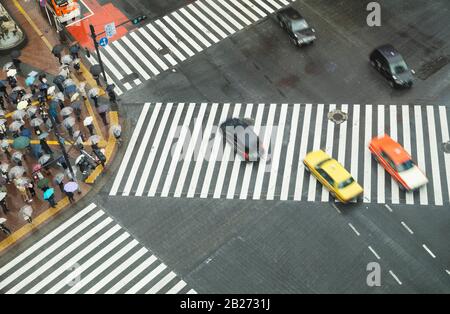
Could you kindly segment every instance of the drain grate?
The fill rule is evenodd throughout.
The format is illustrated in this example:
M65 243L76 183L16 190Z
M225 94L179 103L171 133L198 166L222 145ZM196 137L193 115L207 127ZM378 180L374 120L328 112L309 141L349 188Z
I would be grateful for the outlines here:
M348 114L340 110L333 110L328 113L328 119L334 123L339 125L340 124L348 120Z
M442 145L444 153L449 154L450 154L450 141L448 142L442 144L444 145Z

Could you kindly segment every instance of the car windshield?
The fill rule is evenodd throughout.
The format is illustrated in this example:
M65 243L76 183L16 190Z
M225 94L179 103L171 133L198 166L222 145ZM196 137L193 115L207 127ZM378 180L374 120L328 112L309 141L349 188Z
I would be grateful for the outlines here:
M308 28L309 27L306 21L307 20L301 19L300 20L296 20L292 21L292 31L294 32L298 32Z
M57 0L55 1L57 5L59 5L66 4L67 0Z
M338 188L341 189L347 187L353 183L355 182L353 178L351 177L346 180L338 184Z
M401 74L407 71L408 68L406 64L406 63L402 60L391 65L392 71L396 74Z
M412 160L410 160L397 166L397 170L398 172L402 172L410 169L413 168L414 164Z

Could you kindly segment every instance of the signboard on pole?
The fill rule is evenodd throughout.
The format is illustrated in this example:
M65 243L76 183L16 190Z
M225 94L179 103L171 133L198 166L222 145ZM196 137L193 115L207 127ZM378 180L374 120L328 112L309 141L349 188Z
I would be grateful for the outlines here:
M103 47L107 46L109 41L108 42L108 38L104 37L100 39L99 41L99 45L102 47Z
M116 29L115 24L113 21L112 23L108 24L105 25L105 29L106 37L109 38L113 37L116 33Z

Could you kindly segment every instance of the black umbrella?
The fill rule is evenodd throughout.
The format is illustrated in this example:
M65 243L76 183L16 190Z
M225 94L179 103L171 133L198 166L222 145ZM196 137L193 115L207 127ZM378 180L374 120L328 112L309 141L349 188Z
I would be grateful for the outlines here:
M59 44L58 44L54 46L52 50L52 52L54 55L58 55L62 53L60 52L62 52L64 48L65 47Z
M53 79L53 83L56 84L62 84L65 80L65 79L62 75L58 75Z
M106 87L106 91L109 92L114 91L114 90L116 86L114 84L110 84Z
M109 111L109 105L105 104L101 105L100 105L97 110L98 110L98 113L104 113L108 111Z
M73 45L69 48L70 53L71 53L75 54L79 52L80 48L79 44L77 43Z
M82 105L81 101L77 101L73 103L72 102L71 106L74 110L78 110L81 109Z
M21 56L21 52L18 50L13 50L10 55L11 57L11 58L15 59L20 57Z

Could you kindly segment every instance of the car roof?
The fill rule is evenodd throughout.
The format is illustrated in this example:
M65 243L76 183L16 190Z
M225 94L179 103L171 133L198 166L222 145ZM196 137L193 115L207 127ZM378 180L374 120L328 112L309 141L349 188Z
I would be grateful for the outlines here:
M304 19L302 15L295 9L292 7L288 7L280 11L280 13L285 15L289 18L293 20L302 20Z
M384 136L377 139L377 140L381 148L396 165L398 165L410 160L411 160L411 157L401 145L397 142L387 135Z
M243 120L239 118L230 118L226 120L222 123L222 126L239 126L248 127L248 124Z
M351 174L336 160L334 159L330 159L326 161L320 166L323 170L325 170L327 174L331 176L331 177L336 183L340 183L350 178Z
M402 58L401 57L400 53L390 44L386 44L381 46L375 49L377 50L387 58L390 59L398 57Z

